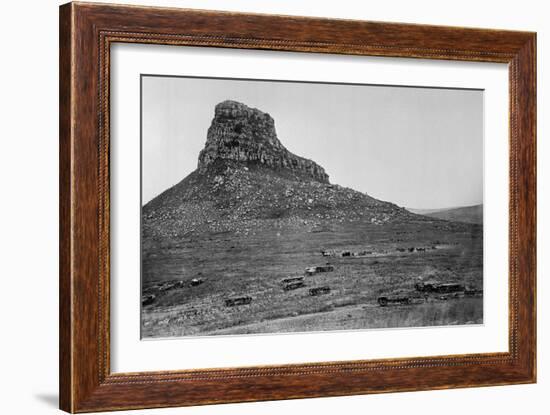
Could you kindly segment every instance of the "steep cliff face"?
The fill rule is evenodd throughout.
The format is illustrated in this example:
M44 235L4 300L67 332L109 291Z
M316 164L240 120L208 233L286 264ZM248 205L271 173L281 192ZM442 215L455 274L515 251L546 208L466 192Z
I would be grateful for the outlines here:
M275 169L283 169L291 171L304 178L324 183L329 183L328 176L322 167L310 160L297 156L286 149L281 143L277 137L273 118L268 114L235 101L224 101L215 106L215 114L208 132L206 145L199 155L198 166L199 172L204 172L217 160L228 160L237 162L256 163Z

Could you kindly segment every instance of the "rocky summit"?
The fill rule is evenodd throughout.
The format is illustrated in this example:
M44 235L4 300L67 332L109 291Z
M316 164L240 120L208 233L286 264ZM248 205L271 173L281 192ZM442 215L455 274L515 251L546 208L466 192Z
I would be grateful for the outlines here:
M217 160L229 160L238 162L255 163L261 164L272 168L288 170L300 176L309 178L324 183L328 183L328 176L323 168L314 162L296 155L287 150L281 143L277 137L274 120L269 114L235 101L226 100L216 105L214 118L208 131L206 144L199 156L198 169L202 172L206 171L208 167Z
M268 114L234 101L223 101L216 106L213 120L207 134L207 139L204 149L200 152L197 169L179 183L156 197L143 207L143 236L145 246L153 240L159 241L165 238L176 239L215 232L255 233L270 228L300 227L307 231L340 223L358 221L378 225L404 218L421 218L391 203L380 201L364 193L330 183L324 169L313 161L298 156L288 151L278 139L273 118Z

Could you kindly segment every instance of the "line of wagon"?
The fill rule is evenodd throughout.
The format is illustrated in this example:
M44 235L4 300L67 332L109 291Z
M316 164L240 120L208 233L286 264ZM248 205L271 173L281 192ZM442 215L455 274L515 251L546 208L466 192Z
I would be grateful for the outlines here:
M370 250L362 250L358 251L346 250L321 250L320 252L323 257L331 257L354 258L362 258L367 257L384 255L391 254L391 250L376 251ZM439 241L436 242L438 243L426 246L422 246L396 247L394 252L405 253L417 253L426 252L432 250L436 250L442 247L438 245Z
M148 306L154 304L157 300L159 294L172 290L185 288L187 285L193 287L200 285L204 283L204 279L200 278L193 278L187 283L182 280L164 282L146 288L144 295L142 297L142 306ZM282 279L283 291L291 291L306 287L304 276L310 276L321 273L331 272L335 270L334 266L328 264L316 266L306 268L303 276L292 276ZM250 295L236 297L226 298L223 303L227 307L234 307L252 304L253 299ZM320 287L313 287L308 290L309 296L317 296L327 294L331 292L330 286L322 286Z
M311 276L320 273L331 272L335 270L334 266L327 264L326 265L316 266L306 268L303 276L290 276L281 280L282 286L284 291L291 291L307 287L304 276ZM248 296L243 297L235 297L224 300L227 307L231 307L250 304L252 302L252 298ZM309 288L308 293L309 296L317 296L329 294L332 289L328 286L321 286L319 287L315 287Z
M442 301L467 297L479 297L483 295L483 290L458 283L419 282L415 284L414 289L410 290L405 290L395 291L389 294L377 297L377 302L381 307L385 307L389 305L405 305L420 304L432 300L440 300Z
M468 297L478 297L484 295L481 289L469 287L459 283L442 283L429 281L416 283L412 289L398 290L379 296L377 302L379 306L384 307L391 305L407 305L420 304L432 300L445 300ZM293 291L307 287L305 276L312 276L317 274L335 271L335 267L329 263L322 265L309 267L304 270L304 275L300 276L290 276L281 280L283 291ZM158 294L175 289L183 288L187 285L194 287L203 284L204 280L200 278L192 278L187 284L183 281L172 281L150 287L142 298L142 305L147 306L156 302ZM253 303L253 298L249 295L223 299L226 307L244 306ZM309 296L319 296L329 294L331 290L330 286L324 286L310 287L307 292Z

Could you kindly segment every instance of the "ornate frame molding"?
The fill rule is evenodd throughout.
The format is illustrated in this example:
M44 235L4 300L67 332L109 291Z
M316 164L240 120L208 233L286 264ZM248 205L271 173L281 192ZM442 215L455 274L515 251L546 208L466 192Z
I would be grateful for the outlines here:
M60 8L60 379L60 407L68 412L78 412L323 396L535 382L536 375L535 258L536 246L536 142L536 37L533 33L322 19L77 3L70 3ZM291 365L136 373L111 373L109 323L110 278L109 93L110 45L117 42L255 49L509 63L510 85L510 206L509 277L510 281L509 352L399 359L308 363Z

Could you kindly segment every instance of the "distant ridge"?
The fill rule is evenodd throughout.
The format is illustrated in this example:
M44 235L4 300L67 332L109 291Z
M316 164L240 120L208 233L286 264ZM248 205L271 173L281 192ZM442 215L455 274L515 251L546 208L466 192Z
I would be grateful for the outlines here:
M457 222L480 224L483 224L483 204L461 207L437 209L420 209L406 208L409 212L434 218Z

